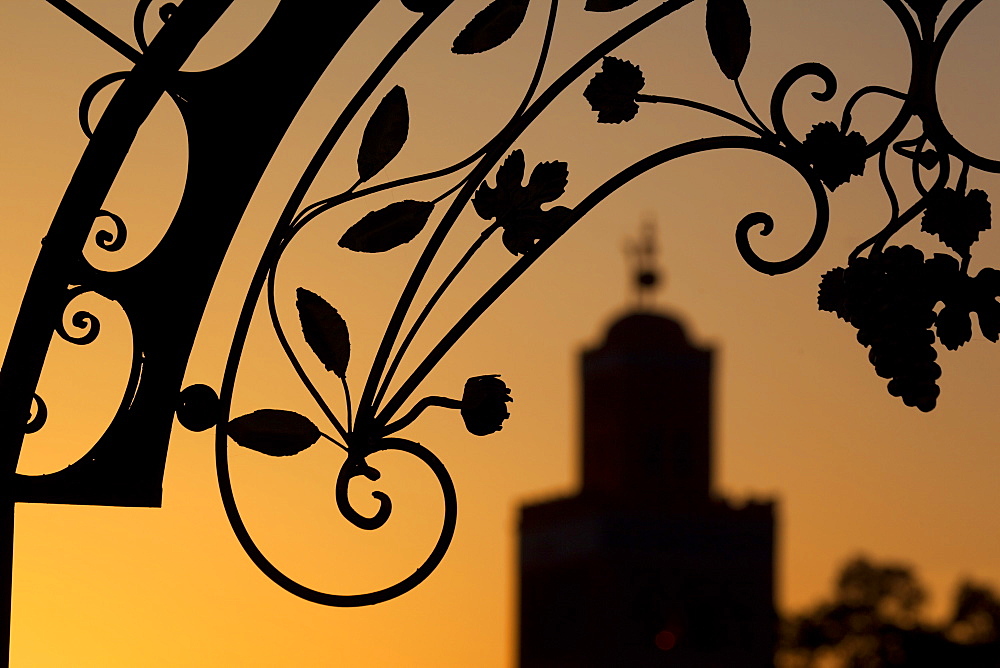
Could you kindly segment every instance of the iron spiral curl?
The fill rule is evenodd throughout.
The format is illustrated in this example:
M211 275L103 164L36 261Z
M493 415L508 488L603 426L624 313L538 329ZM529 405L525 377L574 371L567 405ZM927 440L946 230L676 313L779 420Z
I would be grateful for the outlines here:
M68 342L80 345L86 345L97 339L101 328L100 322L95 315L85 310L73 312L70 321L73 327L81 331L81 333L70 333L66 326L63 317L57 320L55 328L60 337ZM89 288L82 286L77 286L68 290L66 294L65 307L67 311L71 310L69 307L70 303L82 294L92 292Z
M264 555L251 537L235 500L229 469L229 444L226 432L220 428L217 432L216 458L218 481L227 517L241 546L252 561L268 578L292 594L318 604L335 607L358 607L372 605L393 599L411 590L425 580L442 560L451 543L457 522L457 496L453 481L445 466L430 450L418 443L400 438L384 438L370 449L365 456L350 454L342 466L336 485L337 503L344 517L360 528L368 530L377 529L385 523L391 511L391 502L387 494L374 491L373 496L381 502L375 517L367 518L354 510L347 496L349 481L360 475L377 476L365 461L366 456L380 452L396 451L414 456L428 467L434 475L443 495L444 511L440 533L430 553L414 571L402 579L384 588L359 594L338 594L320 591L302 584L285 574Z
M112 231L102 229L97 231L95 238L96 245L104 250L111 252L117 251L124 247L127 236L127 228L122 218L116 214L102 209L98 213L95 220L103 217L108 218L114 223L114 230Z

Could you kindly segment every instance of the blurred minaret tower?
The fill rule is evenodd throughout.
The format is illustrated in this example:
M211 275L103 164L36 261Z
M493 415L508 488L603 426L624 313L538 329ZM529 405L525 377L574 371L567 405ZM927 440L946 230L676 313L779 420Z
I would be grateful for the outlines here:
M625 246L634 273L635 307L609 327L602 344L582 354L582 484L578 495L523 507L520 526L521 587L520 660L522 668L590 667L765 668L773 665L776 618L773 605L774 507L770 502L734 506L712 493L712 351L690 342L678 321L655 311L653 300L659 283L654 226L646 222L639 239Z

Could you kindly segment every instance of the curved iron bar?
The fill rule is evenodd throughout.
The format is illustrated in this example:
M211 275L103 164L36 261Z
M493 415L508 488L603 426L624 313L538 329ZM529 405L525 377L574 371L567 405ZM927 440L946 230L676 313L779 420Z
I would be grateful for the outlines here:
M748 241L749 230L763 224L762 236L769 234L774 226L769 216L764 220L754 213L743 219L737 227L737 245L745 260L756 269L771 274L785 273L801 266L817 252L825 236L829 218L829 207L825 189L811 170L796 159L791 151L773 142L760 138L741 136L724 136L691 141L658 151L623 170L593 191L572 209L565 227L549 239L539 241L536 251L523 256L475 302L415 369L374 419L379 434L431 371L457 341L500 295L537 260L540 255L589 211L619 188L653 168L678 158L721 148L756 150L779 158L797 170L810 187L817 207L817 218L812 234L804 247L790 258L777 262L765 260L756 255Z
M154 0L139 0L133 13L133 34L140 51L144 53L148 48L148 42L145 35L144 23L147 11Z
M267 300L272 323L280 344L300 378L312 395L328 419L349 443L348 432L351 426L349 417L347 432L329 408L321 395L309 379L290 346L284 333L277 315L274 297L275 272L278 258L296 232L302 228L309 219L299 218L295 227L290 229L277 245L277 252L270 269L267 273ZM338 506L345 517L361 528L374 529L382 525L391 511L391 503L388 497L379 492L375 493L381 504L379 513L372 518L366 518L354 511L349 502L346 491L351 478L370 469L356 465L352 454L337 481ZM528 104L540 80L542 69L551 40L551 33L555 16L556 0L553 0L548 29L540 58L540 63L534 72L532 80L521 104L519 111ZM425 564L428 568L425 575L414 581L412 576L395 588L390 588L388 598L400 595L414 586L435 567L440 558L433 555ZM356 601L356 597L329 599L329 605L350 605L345 601ZM350 401L346 380L344 384L345 396L348 403L348 415L350 415ZM314 217L323 211L319 207L315 207L306 214ZM350 191L339 198L343 201L353 199ZM454 529L454 521L446 532L450 535ZM442 544L441 557L447 548L447 544ZM217 454L217 464L224 460ZM380 593L376 592L369 596L377 597ZM366 602L352 604L361 605L371 604ZM475 155L467 161L475 161ZM229 446L225 443L220 448ZM354 195L359 197L364 193Z
M32 402L36 407L34 411L34 415L30 416L25 428L25 434L30 434L38 432L44 425L47 419L48 411L46 404L38 394L34 393L32 398Z
M919 168L919 158L920 150L910 158L913 163L913 174L914 184L921 196L918 202L901 215L899 213L898 204L892 205L893 192L890 185L885 186L892 208L892 214L889 221L884 228L861 243L849 254L848 259L853 260L870 247L875 254L880 253L891 238L925 210L927 194L932 190L937 190L945 187L950 177L950 156L946 153L937 153L936 165L939 171L935 182L929 190L924 189L920 183ZM917 146L921 146L926 141L926 137L921 137L914 141ZM901 144L907 145L911 142L898 142L897 146ZM887 174L882 180L885 185ZM880 163L880 172L882 168Z
M374 400L374 409L377 410L402 359L420 328L445 292L482 246L500 227L497 223L493 223L480 234L436 290L411 326L399 347L384 377L383 382Z
M772 130L769 129L753 108L746 96L738 77L732 81L734 81L734 85L740 100L744 108L755 124L761 129L765 130L767 134L774 134Z
M81 128L87 138L92 140L93 136L93 130L89 120L89 114L91 105L98 94L107 87L116 82L124 80L130 73L122 71L108 74L99 78L90 85L84 92L80 101L78 114Z
M298 213L292 224L296 228L301 227L320 214L348 201L342 196L354 193L359 197L397 187L434 179L454 173L470 165L487 152L495 137L471 155L452 165L429 172L399 179L367 188L360 191L355 191L357 184L341 195L318 201L306 207ZM542 42L538 61L531 80L521 101L508 123L513 122L527 107L538 88L551 45L551 41L554 31L558 0L550 0L550 12ZM434 200L435 204L450 195L464 183L464 179Z
M274 234L264 255L276 256L285 232L294 227L299 215L299 210L318 174L343 134L376 89L407 50L430 26L437 17L450 5L452 0L447 0L442 6L424 13L407 31L382 59L344 108L324 138L297 182L281 214ZM265 267L266 263L262 260L258 268ZM320 203L315 203L305 208L307 210Z
M959 26L982 0L965 0L953 12L939 31L928 57L926 83L927 89L923 102L926 106L921 116L925 126L925 130L935 145L978 170L994 173L1000 173L1000 160L984 157L965 147L949 132L940 114L936 92L937 74L944 51Z
M113 49L133 63L138 63L143 55L105 27L80 10L67 0L44 0Z
M895 221L899 216L899 201L887 170L887 150L883 150L879 155L879 172L880 178L887 195L890 206L890 219Z
M927 194L928 190L924 187L920 170L922 166L921 156L924 154L924 147L928 141L925 135L922 135L915 140L896 142L893 146L893 150L898 154L910 159L911 163L911 178L915 188L922 197ZM941 162L935 154L935 166L939 166ZM914 151L908 153L907 149L912 146Z
M926 209L926 199L922 198L912 205L895 219L890 221L888 225L874 237L874 242L871 247L873 253L877 254L882 252L889 240L895 233L899 231Z
M394 187L431 179L453 173L473 163L488 150L495 138L470 156L455 164L435 171L394 181L356 192L353 187L343 194L312 204L297 215L291 230L283 241L282 252L294 236L303 226L322 213L350 200ZM440 298L485 240L481 236L433 295L406 335L382 381L374 400L376 410L404 354L423 323ZM537 63L530 82L520 104L508 123L513 123L526 108L537 90L550 49L558 7L558 0L550 0L550 9ZM433 201L435 205L467 182L468 176ZM347 411L351 410L348 390L345 379L345 393L348 402Z
M784 115L784 104L790 89L802 79L812 76L819 78L824 85L823 89L812 93L813 98L822 102L830 101L835 95L837 90L837 80L833 72L827 67L819 63L804 63L794 67L780 79L772 94L770 106L771 123L778 138L782 143L791 148L801 146L802 142L795 137L788 128Z
M438 565L454 534L457 509L454 486L443 464L426 447L387 435L407 427L428 405L462 408L462 401L426 396L399 420L391 421L441 359L492 303L565 232L616 190L654 168L678 158L718 149L754 150L776 157L795 169L810 188L817 216L807 242L789 258L764 260L751 245L751 231L765 237L774 230L774 220L763 211L746 215L736 226L736 247L749 266L768 275L796 270L816 254L825 237L830 215L827 189L839 186L822 179L809 145L792 134L785 119L785 102L793 86L806 77L817 77L824 87L811 95L822 103L833 99L838 81L832 70L819 63L804 63L789 70L777 84L770 99L771 130L752 109L737 76L734 81L740 101L753 122L710 105L680 98L641 94L633 102L663 103L692 108L733 122L758 136L719 136L685 142L656 152L617 173L568 210L558 229L520 257L452 326L382 406L395 374L417 333L446 290L501 223L491 223L437 288L404 335L403 328L418 292L447 235L476 192L521 134L559 95L613 49L695 0L666 0L594 47L539 93L555 24L558 0L552 0L539 57L526 93L513 115L489 141L469 157L438 170L361 188L363 178L343 193L301 207L310 187L349 124L409 47L449 5L448 1L422 15L381 61L340 114L310 160L281 213L253 277L239 317L219 394L223 417L216 432L216 461L224 508L240 542L256 565L280 586L310 601L337 606L369 605L400 595L422 581ZM340 514L360 529L373 530L383 526L392 512L391 497L380 491L372 492L380 507L372 517L361 514L350 504L349 485L359 475L378 481L380 473L367 463L367 456L390 449L414 455L432 470L444 494L445 510L441 533L430 555L410 576L382 590L356 595L334 595L313 590L290 579L268 561L254 543L240 515L231 484L226 429L238 369L254 313L265 290L269 316L280 345L298 376L346 444L325 436L348 452L337 478L335 493ZM276 272L283 253L300 229L321 214L345 202L388 189L453 174L469 167L469 172L433 201L433 205L457 193L431 234L395 306L375 356L354 417L347 379L341 374L347 412L346 424L339 421L299 363L278 318L275 296ZM907 93L883 86L865 86L854 93L843 108L840 133L846 136L856 104L868 94L883 94L903 101L899 111L879 137L864 146L864 163L877 154L879 174L890 204L889 224L853 251L852 259L863 251L880 254L891 237L926 209L931 198L948 187L952 157L963 163L956 189L964 195L970 168L1000 173L1000 161L983 157L964 147L949 132L939 113L936 86L941 56L958 27L982 0L963 0L934 35L937 15L900 0L883 0L901 24L911 51L912 65ZM902 212L886 166L890 148L911 161L918 201ZM85 333L71 336L61 319L55 329L68 341L87 344L99 335L100 321L83 309L72 315L72 325ZM89 107L102 89L129 76L122 71L100 78L84 92L79 111L82 130L90 137ZM95 239L100 248L114 252L125 244L126 228L120 217L101 209L96 217L111 217L116 232L98 231ZM132 27L142 53L148 48L142 23L153 0L138 0ZM899 136L915 117L923 121L923 135L911 142L899 142ZM24 429L37 430L45 420L46 406L36 393L32 400L39 407ZM923 187L920 168L937 167L937 177L929 190ZM70 283L64 310L79 293L101 291ZM142 353L133 347L133 371L142 367ZM932 166L924 148L929 144L937 155ZM962 253L962 272L968 270L969 252ZM168 92L177 102L184 99ZM58 6L64 0L48 0Z
M429 450L415 443L410 446L392 446L393 443L410 443L396 439L386 440L391 445L380 449L395 449L409 452L428 464L438 479L445 496L445 515L441 534L431 554L414 573L393 585L378 591L355 595L336 595L317 591L295 582L270 563L254 543L239 515L229 476L229 441L224 426L230 412L237 371L261 290L269 283L273 294L273 272L279 258L295 230L296 213L320 170L347 127L399 59L450 3L445 1L439 8L424 13L386 55L342 111L314 154L285 205L252 279L236 327L219 392L222 420L216 431L216 465L222 499L231 526L246 553L264 574L290 592L305 599L326 605L345 607L372 605L401 595L423 581L443 558L453 535L457 510L454 486L446 469ZM318 392L314 391L313 396L323 412L348 443L350 461L356 466L358 443L347 437L347 433ZM313 387L303 371L298 374L307 387ZM272 323L280 324L272 310ZM340 507L342 513L351 507L347 504ZM287 354L290 350L286 340L284 346Z
M455 410L460 410L462 406L461 401L445 397L435 396L427 396L418 401L411 409L408 413L396 421L386 425L385 432L388 435L400 431L413 422L428 408L434 406L447 408Z
M893 142L905 128L914 114L921 84L919 74L922 70L923 53L924 49L919 28L908 8L903 4L902 0L882 0L892 10L904 32L911 53L910 80L908 87L908 91L901 107L894 119L880 136L868 144L868 158L876 155Z
M430 554L410 575L384 589L358 594L335 594L319 591L301 584L286 575L265 557L251 537L240 515L234 496L227 458L218 459L217 475L225 511L238 540L246 553L258 568L275 583L296 596L323 605L339 607L356 607L376 604L393 599L411 590L425 580L442 560L454 535L457 518L457 497L453 481L444 465L430 450L415 442L397 438L385 438L365 450L363 454L350 453L343 464L337 480L337 502L341 513L355 525L370 530L382 525L391 511L391 500L383 492L373 492L373 497L380 501L380 509L374 518L366 518L355 511L347 497L347 488L351 480L359 475L367 475L366 457L379 452L396 451L412 455L428 466L437 480L443 494L444 512L440 534ZM216 433L219 449L227 449L226 435L221 429Z
M364 196L399 186L439 177L452 173L472 163L488 149L489 143L471 155L455 164L436 171L402 179L357 191L358 183L340 195L321 200L306 207L294 217L289 225L289 230L280 241L268 280L268 302L271 319L280 343L293 367L330 421L346 440L347 434L316 388L307 378L304 370L292 351L279 321L274 300L274 277L281 254L298 232L309 222L319 215L339 205ZM538 61L531 80L519 106L512 119L516 118L529 103L538 86L551 44L551 39L554 28L558 0L551 0L549 16ZM345 378L344 387L348 415L352 412L348 386ZM435 202L439 201L464 183L464 179L453 188L441 195ZM383 63L390 62L394 63L397 58L387 56ZM414 328L418 330L423 318L419 318ZM447 281L448 285L454 279L453 275ZM347 127L345 122L341 131ZM443 292L447 285L438 292ZM439 294L432 301L437 301ZM264 257L260 263L264 265ZM457 274L459 268L452 273ZM480 241L475 247L481 245Z
M375 356L359 405L357 421L359 429L367 429L374 421L373 400L393 347L406 315L429 267L451 228L479 185L504 154L506 150L558 95L585 73L605 55L660 20L690 4L695 0L667 0L660 5L640 16L592 49L549 85L515 122L510 124L497 134L496 142L473 170L466 184L436 227L415 266L401 294Z
M886 161L887 151L883 150L879 155L879 171L881 180L889 201L890 207L890 214L888 226L896 225L900 219L899 201L888 175ZM884 246L884 242L876 246L876 242L880 241L884 229L857 246L849 255L849 261L853 260L867 249L876 247L880 249Z
M273 276L281 255L292 239L306 224L322 213L348 201L397 186L429 179L452 173L472 163L486 152L494 139L467 158L451 166L432 172L368 188L361 191L355 191L357 184L343 194L314 203L295 216L285 237L281 240L271 272L272 276L269 280L268 300L272 323L286 355L301 378L305 373L288 344L279 321L273 301ZM538 60L530 82L520 104L508 124L513 122L527 107L538 87L551 44L559 0L550 0L550 10ZM422 314L418 318L397 353L396 360L400 359L433 306L485 239L481 239L474 244L469 256L456 267L435 294ZM307 381L307 386L323 411L346 439L346 435L312 383ZM467 181L467 177L433 201L440 201ZM345 379L344 386L348 414L352 410ZM390 369L384 382L387 387L398 361Z
M694 0L668 0L664 5L648 13L593 50L540 95L533 103L526 104L524 113L497 135L494 143L479 164L467 178L461 192L431 239L397 306L393 319L401 319L408 309L416 287L420 283L427 267L458 214L468 202L476 187L504 153L506 148L555 97L562 90L575 80L605 53L657 20L688 4ZM297 208L297 203L306 190L351 116L358 110L348 108L340 117L317 152L293 193L269 243L251 285L250 294L241 315L223 382L220 398L224 415L228 415L235 378L235 372L241 354L256 298L265 280L271 284L273 293L273 268L288 240L288 235L293 232L291 225L281 220L295 220L289 213ZM228 476L228 443L225 430L220 428L217 432L217 467ZM378 602L374 599L383 594L377 592L360 599L318 597L332 605L360 605ZM381 356L387 353L398 331L400 323L390 322L388 330L393 335L384 337L380 352ZM410 588L412 577L385 591L397 595ZM366 83L382 78L389 67L383 67L391 59L387 57ZM363 397L359 407L355 430L362 428L363 412L368 405ZM369 383L380 375L385 363L384 357L379 365L378 358L369 378ZM356 437L348 440L349 447L361 448L367 439ZM274 571L267 574L288 588L281 572ZM440 560L439 556L428 560L421 568L433 569ZM316 592L300 591L300 595L310 598ZM354 520L360 520L342 507L341 511ZM230 519L238 533L237 520L230 513ZM259 567L266 568L261 561L254 558ZM235 511L235 502L226 505ZM540 79L540 68L535 74L535 79ZM249 545L241 539L241 543L250 551ZM359 102L362 92L352 102ZM220 478L220 488L227 484ZM358 600L369 601L365 603L351 603ZM272 321L276 319L272 310ZM321 406L325 405L320 398Z
M316 177L345 130L377 87L384 79L395 64L441 12L427 12L419 18L376 67L342 111L317 149L289 197L252 278L236 326L219 393L223 416L229 416L236 373L259 297L294 230L293 225L297 211ZM296 362L292 361L300 378L312 392L317 404L345 440L346 431ZM226 457L227 445L224 438L216 453L217 465ZM272 323L281 328L276 315L272 315ZM286 339L282 347L290 354Z
M886 86L870 85L862 88L855 92L845 105L841 123L841 132L846 132L849 128L853 119L852 113L855 107L864 96L872 94L879 94L884 95L905 101L907 98L906 94Z
M647 94L640 94L635 97L635 101L641 103L660 103L686 107L708 113L732 122L763 137L774 134L760 122L756 125L732 113L708 104L682 98Z

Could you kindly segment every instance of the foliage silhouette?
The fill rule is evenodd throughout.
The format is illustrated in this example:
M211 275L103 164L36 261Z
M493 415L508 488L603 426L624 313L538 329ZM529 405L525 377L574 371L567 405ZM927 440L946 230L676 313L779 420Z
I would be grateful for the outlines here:
M931 624L921 617L921 608L926 599L925 590L909 567L895 563L878 563L859 556L846 563L839 574L832 600L821 603L811 610L785 620L782 643L777 664L780 668L811 668L821 666L844 668L943 668L994 668L1000 664L1000 600L991 588L965 581L957 589L952 617L940 624Z
M358 154L358 164L359 182L367 181L377 174L400 152L408 137L409 123L408 106L404 89L396 85L381 101L369 120L363 135Z

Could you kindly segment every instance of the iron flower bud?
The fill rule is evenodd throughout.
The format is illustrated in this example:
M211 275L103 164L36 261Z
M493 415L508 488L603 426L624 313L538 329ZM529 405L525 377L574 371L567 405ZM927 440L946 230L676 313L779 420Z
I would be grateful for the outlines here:
M461 414L469 432L478 436L484 436L499 431L502 427L502 422L510 416L506 406L506 402L512 402L509 389L497 374L469 378L465 384L461 406Z

